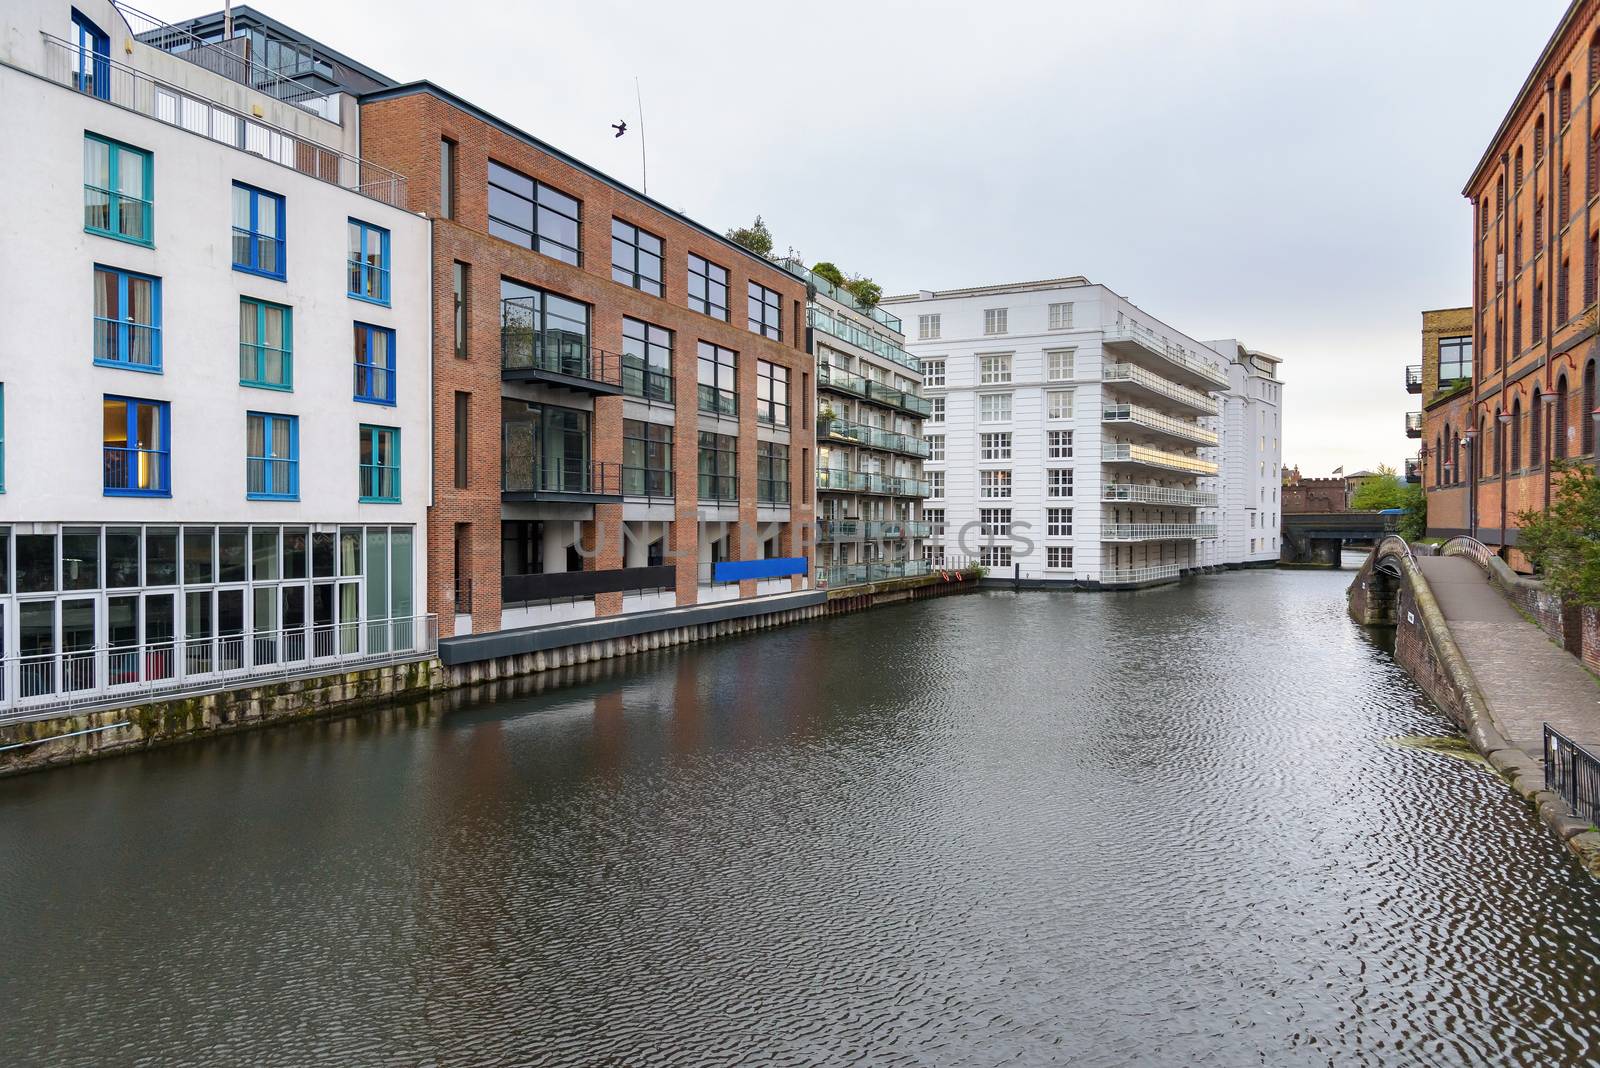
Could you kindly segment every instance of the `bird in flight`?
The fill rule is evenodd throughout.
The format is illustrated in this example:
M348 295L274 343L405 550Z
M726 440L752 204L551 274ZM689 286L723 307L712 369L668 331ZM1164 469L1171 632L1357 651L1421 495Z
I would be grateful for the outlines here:
M614 137L619 138L625 134L627 128L627 124L624 120L615 124L611 124L613 128L616 132Z

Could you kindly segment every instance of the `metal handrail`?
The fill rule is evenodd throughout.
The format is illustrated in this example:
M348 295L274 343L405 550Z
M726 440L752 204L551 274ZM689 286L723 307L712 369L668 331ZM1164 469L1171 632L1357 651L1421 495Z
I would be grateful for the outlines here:
M1545 723L1543 729L1544 772L1547 787L1561 797L1574 815L1593 824L1600 823L1600 759L1585 748Z
M1113 483L1103 484L1102 502L1125 502L1172 505L1180 507L1213 508L1218 506L1218 496L1215 492L1168 487Z
M1468 535L1459 535L1448 539L1440 545L1438 552L1439 556L1463 556L1470 559L1487 574L1489 570L1489 561L1495 554L1480 541Z
M1112 523L1103 525L1101 532L1101 541L1181 540L1198 539L1211 539L1217 537L1217 524L1167 523Z
M1133 384L1207 414L1214 415L1220 411L1216 400L1203 393L1167 380L1145 368L1133 364L1115 363L1105 363L1102 368L1102 381L1111 384Z
M1160 579L1181 577L1182 564L1168 564L1120 569L1104 569L1100 574L1100 582L1105 583L1123 583L1149 581Z
M1105 330L1101 344L1112 343L1133 342L1161 358L1223 388L1230 384L1226 374L1192 356L1184 349L1161 337L1148 328L1132 322L1126 322L1118 326Z
M1102 421L1108 423L1126 423L1159 433L1165 433L1188 441L1207 446L1216 446L1220 439L1216 432L1193 423L1171 417L1142 405L1129 402L1103 403L1102 410Z
M1179 453L1174 453L1146 446L1114 442L1102 444L1102 463L1133 462L1204 476L1215 476L1219 469L1215 462Z

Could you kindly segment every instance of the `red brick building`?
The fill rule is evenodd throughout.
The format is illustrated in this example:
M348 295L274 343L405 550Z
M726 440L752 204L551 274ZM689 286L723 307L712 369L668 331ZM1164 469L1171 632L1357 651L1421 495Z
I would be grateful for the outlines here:
M1406 382L1408 391L1421 396L1421 444L1417 460L1407 462L1407 481L1421 483L1427 496L1428 536L1446 538L1468 533L1469 475L1466 462L1470 458L1473 399L1473 310L1468 307L1423 311L1421 363L1407 368Z
M1463 463L1470 474L1466 526L1520 569L1528 566L1517 549L1519 512L1544 508L1551 496L1551 459L1593 460L1595 453L1595 383L1597 274L1600 270L1600 165L1600 0L1573 0L1530 73L1463 190L1473 205L1473 323L1479 356L1473 380L1471 417L1463 436Z
M411 83L367 94L360 105L363 156L408 178L412 207L433 217L433 391L435 496L429 515L429 603L439 613L443 633L475 633L770 594L804 587L811 553L814 379L805 333L806 284L787 271L430 83ZM718 564L760 561L742 569Z

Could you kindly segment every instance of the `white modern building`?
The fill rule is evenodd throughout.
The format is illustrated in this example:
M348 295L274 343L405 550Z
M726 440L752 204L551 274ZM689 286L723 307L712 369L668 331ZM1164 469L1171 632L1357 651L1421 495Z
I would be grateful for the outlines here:
M1282 457L1282 382L1278 376L1279 358L1230 339L1212 342L1210 347L1228 361L1229 388L1223 397L1219 536L1209 547L1216 563L1228 566L1265 566L1277 563L1280 556Z
M0 713L226 688L248 678L316 670L425 648L432 639L420 539L431 489L429 224L405 210L404 182L355 158L357 107L341 93L311 92L229 50L150 24L104 0L10 0L0 18L0 89L8 127L0 149L8 196L0 199L0 290L8 296L0 337Z
M1224 415L1236 358L1183 334L1112 291L1081 276L1027 283L979 287L888 298L883 302L906 320L909 349L920 359L932 412L927 424L929 497L924 515L937 531L928 552L937 563L975 559L996 575L1043 583L1129 586L1170 581L1189 571L1246 562L1224 539Z

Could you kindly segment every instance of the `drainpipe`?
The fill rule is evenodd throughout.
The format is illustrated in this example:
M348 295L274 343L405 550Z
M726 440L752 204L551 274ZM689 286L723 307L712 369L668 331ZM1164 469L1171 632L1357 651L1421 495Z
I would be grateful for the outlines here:
M1553 433L1546 433L1546 428L1553 428L1553 411L1556 398L1552 390L1547 389L1541 398L1542 411L1537 415L1540 421L1541 453L1543 469L1543 492L1544 510L1548 511L1551 486L1551 475L1550 462L1554 444Z
M1473 459L1476 431L1475 427L1466 431L1463 435L1466 451L1465 462L1467 483L1469 488L1468 511L1468 536L1476 538L1477 529L1476 520L1476 487L1477 483L1475 466Z
M1498 416L1495 446L1496 450L1496 462L1499 469L1500 497L1499 520L1499 555L1504 556L1506 549L1505 541L1507 506L1508 465L1505 458L1505 433L1513 417L1509 413L1504 411Z

